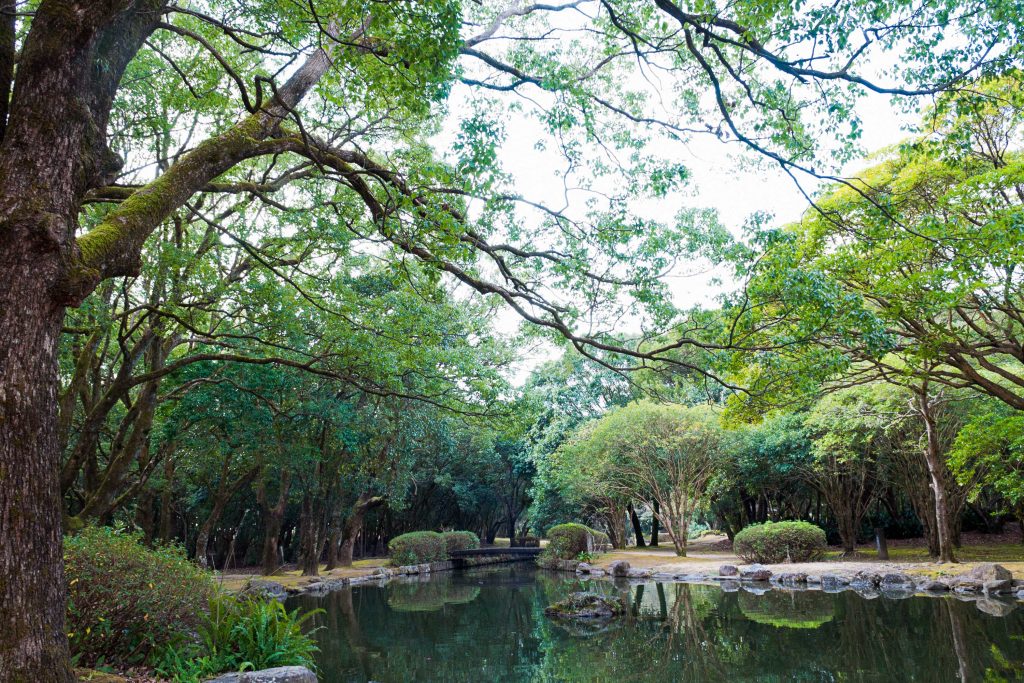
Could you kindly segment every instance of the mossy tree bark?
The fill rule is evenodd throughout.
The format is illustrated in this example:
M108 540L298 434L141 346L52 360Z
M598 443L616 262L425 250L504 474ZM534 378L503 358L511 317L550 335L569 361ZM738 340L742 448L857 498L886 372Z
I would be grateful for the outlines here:
M0 144L0 282L0 418L0 682L73 682L64 627L65 595L61 542L62 516L59 481L58 379L57 346L66 306L76 304L85 293L67 288L78 258L75 234L82 195L103 182L120 164L105 146L105 130L113 97L125 67L160 18L154 11L164 3L144 0L47 1L39 4L12 75L13 39L9 9L14 3L1 3L0 93L12 93Z
M12 77L10 64L15 53L9 1L0 0L0 93L11 92L9 112L0 107L0 195L0 349L0 683L30 682L72 683L64 624L65 592L62 561L57 346L66 307L78 305L105 278L137 274L141 247L156 227L208 183L244 159L280 150L274 139L281 122L327 70L331 60L325 49L316 50L277 92L277 97L235 126L197 146L148 185L134 192L88 233L76 239L80 209L87 191L109 184L122 162L106 146L107 121L125 68L164 17L167 0L42 0L31 21Z

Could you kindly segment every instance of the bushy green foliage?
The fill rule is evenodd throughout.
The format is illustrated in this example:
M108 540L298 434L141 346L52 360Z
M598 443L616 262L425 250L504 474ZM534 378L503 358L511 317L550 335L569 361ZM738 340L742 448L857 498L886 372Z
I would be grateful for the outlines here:
M442 534L445 546L446 554L458 550L462 550L475 549L480 547L480 542L479 538L475 533L468 531L449 531Z
M790 560L795 562L812 561L821 558L826 548L826 533L819 527L811 523L799 521L784 521L750 525L741 530L734 539L734 552L746 562L778 563Z
M138 535L100 527L86 527L80 533L65 540L64 555L68 588L67 631L75 663L83 666L139 664L146 661L158 646L176 645L185 641L201 623L208 602L216 590L212 576L189 562L182 549L176 546L145 547Z
M400 535L392 539L388 544L389 554L392 564L398 566L433 562L447 560L447 551L444 537L439 533L431 531L418 531Z
M197 683L209 676L228 671L258 670L283 666L299 666L314 667L313 657L318 648L309 633L302 632L304 623L322 611L317 609L299 617L298 609L289 613L279 601L270 600L237 599L231 596L219 595L210 601L208 611L198 629L199 640L180 648L170 647L165 649L162 661L157 668L159 674L178 683Z
M608 536L602 532L590 528L584 525L576 523L568 523L555 526L548 530L549 543L543 554L550 559L575 559L581 554L589 554L596 550L605 550L609 544Z

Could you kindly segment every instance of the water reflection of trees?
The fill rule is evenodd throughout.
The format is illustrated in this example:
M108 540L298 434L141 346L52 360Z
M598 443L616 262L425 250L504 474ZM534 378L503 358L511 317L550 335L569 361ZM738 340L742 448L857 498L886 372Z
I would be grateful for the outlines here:
M866 600L852 593L834 595L817 592L726 593L716 587L677 584L588 582L560 574L523 575L522 568L495 574L454 574L424 582L340 591L307 606L323 606L328 611L317 620L325 629L317 634L323 649L320 661L324 681L494 680L517 681L858 681L869 680L936 681L1019 680L1024 653L1020 614L1003 620L980 613L973 604L952 599ZM573 591L587 589L616 594L628 604L627 616L613 628L585 635L568 632L542 615L544 607Z

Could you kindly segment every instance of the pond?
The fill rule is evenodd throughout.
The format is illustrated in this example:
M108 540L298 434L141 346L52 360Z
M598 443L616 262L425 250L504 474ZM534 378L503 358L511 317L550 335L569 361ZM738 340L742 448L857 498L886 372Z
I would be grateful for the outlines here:
M677 583L630 583L579 579L570 574L545 572L523 563L436 574L429 578L347 588L321 597L301 596L289 600L288 608L325 609L317 618L320 682L493 681L916 681L928 682L1024 680L1024 611L1011 602L975 604L952 596L867 599L851 591L839 593L771 591L761 595L746 591L724 592L720 587ZM629 615L600 630L567 628L543 616L543 608L578 589L620 594L629 601Z

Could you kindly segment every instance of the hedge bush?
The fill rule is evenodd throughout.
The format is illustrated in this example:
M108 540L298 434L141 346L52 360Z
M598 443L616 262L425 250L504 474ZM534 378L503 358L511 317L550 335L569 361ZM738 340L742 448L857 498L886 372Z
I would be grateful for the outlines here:
M544 552L549 558L572 560L582 553L587 553L597 550L606 550L609 544L608 536L602 532L590 528L584 525L575 523L567 523L551 527L548 531L549 544Z
M772 564L788 561L799 562L821 559L826 548L826 536L824 530L814 524L798 521L786 521L782 522L769 522L747 526L735 535L733 546L734 552L745 561Z
M448 531L442 533L442 535L447 553L458 550L463 550L476 549L480 547L480 542L479 538L475 533L468 531Z
M183 550L176 546L145 547L139 535L100 527L86 527L76 535L64 539L64 555L68 593L67 631L75 665L92 667L99 665L131 666L150 661L157 649L183 642L192 637L205 618L207 605L217 590L212 576L188 561Z
M447 559L446 543L442 534L431 531L418 531L400 535L394 538L388 543L389 555L392 564L400 566L433 562Z

